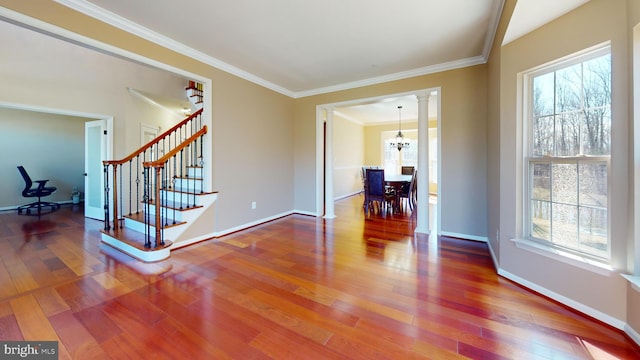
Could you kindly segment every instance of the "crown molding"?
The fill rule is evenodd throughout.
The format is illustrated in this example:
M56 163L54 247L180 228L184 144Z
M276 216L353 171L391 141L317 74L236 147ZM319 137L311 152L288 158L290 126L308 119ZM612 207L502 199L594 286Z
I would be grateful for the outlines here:
M499 22L501 11L495 11L492 19L493 27L485 40L483 55L434 65L416 69L361 80L325 87L302 91L292 91L199 51L177 41L153 31L85 0L54 0L55 2L110 25L161 46L172 50L226 72L292 98L298 98L345 90L415 77L482 64L486 63ZM500 0L495 7L502 9L505 0Z
M54 0L55 2L122 30L169 49L244 79L290 97L295 97L295 93L252 74L218 59L203 53L170 38L160 34L89 2L82 0Z
M486 63L486 59L482 56L475 57L448 62L411 70L386 75L337 85L305 91L296 92L297 97L304 97L351 89L365 86L374 85L386 82L400 80L420 76L467 67Z
M496 2L494 7L492 10L492 16L490 22L489 30L485 39L485 43L483 49L483 56L486 61L488 61L499 25L502 14L504 7L505 0L501 0Z

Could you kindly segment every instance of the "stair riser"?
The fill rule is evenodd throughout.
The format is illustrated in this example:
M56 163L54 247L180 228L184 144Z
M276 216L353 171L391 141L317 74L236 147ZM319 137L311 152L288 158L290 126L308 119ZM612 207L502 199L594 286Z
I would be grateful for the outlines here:
M207 207L215 201L217 197L217 194L206 194L204 195L199 195L195 197L196 203L197 208L183 209L182 211L176 210L175 215L176 221L189 221L189 219L193 219L193 215L189 214L195 211L202 207ZM156 211L156 206L150 206L148 210L149 214L155 215ZM173 209L168 209L167 212L173 217Z
M145 233L145 224L131 219L125 218L124 226L129 229L134 230L138 232ZM173 239L183 230L178 228L184 225L180 225L176 226L170 227L164 229L164 239ZM151 233L155 235L155 226L151 226L150 229Z
M193 204L195 200L195 205L201 205L200 202L201 195L196 195L194 200L194 194L179 193L172 191L161 190L161 197L171 202L180 203L187 203Z
M179 191L189 191L193 192L194 190L199 191L202 189L202 180L200 179L184 179L180 178L182 179L176 179L175 184L175 189Z
M202 178L203 174L202 173L202 169L200 168L195 168L191 167L187 169L188 177L193 178Z

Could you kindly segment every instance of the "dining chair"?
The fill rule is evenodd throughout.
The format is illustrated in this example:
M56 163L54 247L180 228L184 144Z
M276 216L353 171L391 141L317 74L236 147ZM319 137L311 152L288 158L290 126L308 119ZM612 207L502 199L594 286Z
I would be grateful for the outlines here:
M367 168L365 171L366 180L365 181L365 213L368 213L370 206L375 206L376 203L380 209L386 210L388 205L392 205L395 198L395 193L386 186L384 178L384 169L371 169Z
M404 175L413 175L415 168L414 166L402 166L401 169L401 174Z
M417 172L413 171L411 180L409 184L402 186L399 196L401 202L404 202L404 198L412 212L416 204L417 196Z

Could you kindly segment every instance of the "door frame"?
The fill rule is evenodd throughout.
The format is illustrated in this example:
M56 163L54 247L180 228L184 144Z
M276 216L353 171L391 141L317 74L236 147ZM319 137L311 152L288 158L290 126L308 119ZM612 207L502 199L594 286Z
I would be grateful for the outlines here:
M430 95L433 91L437 92L436 124L438 141L437 162L437 183L441 185L441 161L442 157L441 144L441 123L442 119L441 110L442 88L439 86L399 93L382 95L378 96L318 105L316 107L316 187L315 195L316 201L316 216L330 218L335 218L332 204L327 208L327 198L334 202L333 183L333 154L332 150L333 142L333 109L337 107L358 105L385 99L410 95L415 95L418 102L418 96ZM436 231L436 235L440 235L441 221L441 187L437 186L437 201L434 227ZM431 230L429 224L431 216L427 207L427 229L415 229L419 233L429 234ZM428 128L429 116L427 112L425 124L420 118L418 128ZM429 199L428 185L426 195L418 196ZM427 139L424 143L428 146L428 133L424 135ZM325 126L327 131L322 131ZM418 159L420 163L420 153ZM419 188L419 192L424 191Z
M99 184L97 193L89 191L92 187L88 183L92 178L89 173L89 161L92 157L88 154L91 150L95 150L95 147L89 147L90 140L87 136L89 127L98 123L101 131L105 131L105 134L99 134L99 142L100 162L109 159L106 152L108 142L107 137L112 133L108 129L107 121L103 119L84 121L85 133L85 154L84 158L85 162L84 200L84 216L90 218L104 220L104 206L105 202L104 195L104 176L102 170L93 176L99 178ZM88 205L92 203L97 203L100 205L93 207ZM100 169L103 167L102 164L97 164ZM92 195L92 198L87 197Z

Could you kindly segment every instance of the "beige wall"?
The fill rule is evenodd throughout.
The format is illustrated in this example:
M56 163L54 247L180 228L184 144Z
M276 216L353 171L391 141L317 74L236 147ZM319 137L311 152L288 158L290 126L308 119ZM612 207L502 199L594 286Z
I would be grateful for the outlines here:
M617 272L597 273L529 251L518 248L510 239L522 236L522 200L520 196L522 185L522 154L520 150L521 136L517 110L517 77L518 73L611 39L612 44L613 78L613 113L612 156L610 186L612 262L616 270L625 272L627 268L626 258L627 244L631 240L628 233L629 146L628 135L630 120L628 110L628 43L626 22L627 0L593 0L583 6L502 48L500 63L500 81L499 188L499 207L492 201L490 211L499 211L500 243L491 242L494 252L499 254L498 259L501 273L584 311L607 322L619 325L627 319L627 284ZM490 121L491 129L496 131L495 122ZM491 147L492 154L496 152L496 147ZM492 195L498 189L492 188ZM493 162L492 169L498 168ZM495 218L491 222L495 227Z
M335 115L333 124L334 136L334 198L341 198L362 191L362 183L361 172L365 151L364 129L362 125Z

